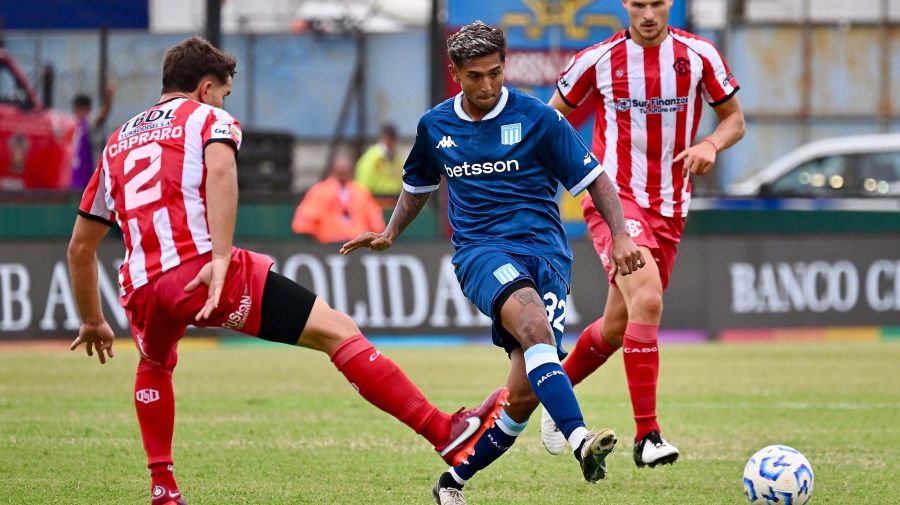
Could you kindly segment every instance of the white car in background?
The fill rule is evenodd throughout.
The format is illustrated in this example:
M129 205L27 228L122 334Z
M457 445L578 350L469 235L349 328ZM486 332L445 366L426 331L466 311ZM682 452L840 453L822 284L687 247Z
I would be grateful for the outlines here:
M729 186L727 192L730 196L782 198L843 198L900 197L900 133L840 137L820 140L802 146L780 158L746 180Z

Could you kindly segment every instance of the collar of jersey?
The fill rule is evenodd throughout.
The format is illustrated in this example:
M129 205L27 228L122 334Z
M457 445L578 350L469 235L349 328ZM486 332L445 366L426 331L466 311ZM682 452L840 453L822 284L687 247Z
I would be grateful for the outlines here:
M492 119L498 116L503 110L508 100L509 92L505 86L501 88L501 96L494 108L479 121L484 121ZM474 122L474 120L467 115L462 106L463 93L461 91L454 99L454 110L459 118L465 121Z

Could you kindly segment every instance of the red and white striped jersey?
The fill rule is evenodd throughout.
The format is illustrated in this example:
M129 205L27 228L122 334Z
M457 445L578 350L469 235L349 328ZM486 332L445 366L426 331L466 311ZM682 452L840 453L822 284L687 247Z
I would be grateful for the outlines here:
M616 184L621 197L634 199L641 207L654 210L663 216L687 215L691 194L690 178L682 175L683 162L673 164L673 157L693 144L701 114L701 97L711 105L716 106L730 99L740 87L713 43L687 32L670 28L668 37L657 47L642 47L633 41L626 30L577 54L558 79L558 91L569 107L576 107L593 92L597 105L592 150Z
M119 273L119 283L125 293L144 285L181 263L212 250L212 245L208 226L205 188L206 172L203 150L210 142L226 142L237 151L241 143L240 123L224 110L181 97L162 102L142 112L126 122L109 138L98 166L82 197L79 215L112 225L113 218L122 230L127 253Z

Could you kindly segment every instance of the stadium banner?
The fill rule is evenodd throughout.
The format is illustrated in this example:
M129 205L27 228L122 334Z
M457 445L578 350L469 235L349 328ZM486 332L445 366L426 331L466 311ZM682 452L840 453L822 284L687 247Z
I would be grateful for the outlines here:
M768 236L714 237L689 237L681 247L673 278L665 297L664 329L702 330L713 337L730 328L900 326L900 238L884 236L818 236L789 239ZM382 254L360 250L348 256L337 255L337 247L284 240L240 244L274 257L277 271L309 287L334 307L351 315L369 335L425 336L430 335L488 336L490 322L464 298L455 277L450 244L401 242ZM69 281L65 240L5 241L0 245L0 339L71 338L80 324ZM606 295L605 275L590 243L579 239L573 243L575 255L571 293L564 307L568 333L576 333L601 313ZM127 321L119 305L116 270L123 252L121 242L110 238L99 251L99 276L101 297L109 322L119 335L127 335ZM554 319L559 318L561 305L557 303ZM209 336L209 328L195 331Z

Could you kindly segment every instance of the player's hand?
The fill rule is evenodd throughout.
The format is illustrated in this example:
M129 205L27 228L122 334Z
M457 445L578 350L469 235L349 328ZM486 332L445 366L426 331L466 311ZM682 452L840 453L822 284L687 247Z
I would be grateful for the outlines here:
M183 288L187 292L194 290L202 284L208 286L208 292L207 299L204 305L195 317L196 321L207 319L218 306L230 261L230 257L226 258L218 258L214 257L210 262L204 265L195 277Z
M611 252L612 258L612 263L611 268L613 277L617 274L625 276L630 274L645 266L645 262L641 252L628 235L614 235L612 241L612 248Z
M707 174L712 168L716 159L717 151L710 141L703 141L681 152L673 159L673 164L683 160L683 177L689 174L700 176Z
M109 325L105 320L101 320L99 323L95 324L82 323L80 328L78 337L74 340L70 346L70 350L74 350L83 343L88 356L92 356L95 349L97 352L98 358L101 364L105 364L107 359L114 357L113 345L114 337L113 331Z
M364 232L355 238L343 244L339 252L342 256L362 247L366 247L373 251L383 251L391 247L392 243L391 239L387 237L382 233L368 232Z

